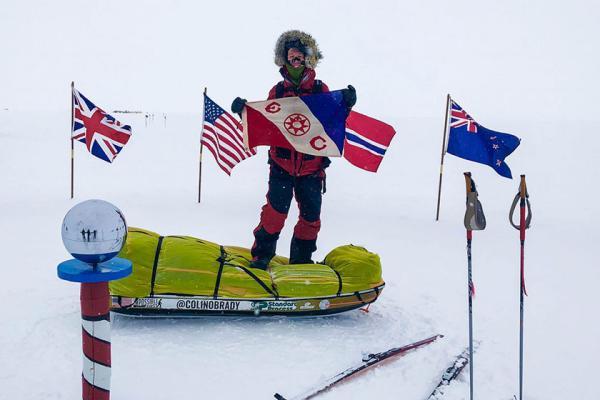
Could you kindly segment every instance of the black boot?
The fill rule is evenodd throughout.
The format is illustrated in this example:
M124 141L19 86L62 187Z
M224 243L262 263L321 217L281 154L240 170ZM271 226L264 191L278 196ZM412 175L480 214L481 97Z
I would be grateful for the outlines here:
M293 237L291 243L289 264L310 264L314 263L311 258L313 253L316 249L316 240L304 240Z
M257 257L253 257L253 258L249 264L250 268L255 268L263 270L267 270L270 260L270 258L264 258L266 257L261 258Z
M275 255L276 244L280 234L270 234L263 228L261 228L255 232L255 241L251 251L253 257L250 263L250 267L266 270L270 261Z

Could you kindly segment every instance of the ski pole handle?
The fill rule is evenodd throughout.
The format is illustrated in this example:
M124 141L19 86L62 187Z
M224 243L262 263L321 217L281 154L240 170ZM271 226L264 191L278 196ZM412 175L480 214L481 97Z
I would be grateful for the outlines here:
M516 229L521 231L521 223L518 225L513 222L513 218L516 207L519 202L521 208L527 209L526 216L524 223L525 229L528 229L530 226L532 218L531 206L529 200L529 195L527 189L525 178L525 175L521 175L521 179L519 187L519 192L516 194L510 209L509 216L509 221L512 226Z
M467 208L468 206L468 199L469 195L472 191L472 184L471 173L469 172L464 172L465 182L466 186L467 202ZM470 242L472 241L472 231L469 227L467 223L465 223L465 227L467 230L467 241Z
M519 192L519 193L521 201L524 202L526 198L528 198L527 188L524 174L523 174L519 176L521 177L520 183Z
M485 229L486 223L485 217L482 206L478 198L478 194L474 180L473 180L470 172L464 172L466 187L466 210L464 220L464 225L467 231L468 240L470 240L470 231L475 230L481 230Z
M472 188L472 182L471 173L469 172L464 172L466 187L466 191L467 195L473 191Z

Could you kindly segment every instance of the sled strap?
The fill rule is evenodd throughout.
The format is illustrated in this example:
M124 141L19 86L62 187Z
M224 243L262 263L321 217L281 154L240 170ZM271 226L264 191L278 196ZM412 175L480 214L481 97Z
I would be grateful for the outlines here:
M164 237L160 236L158 240L158 242L155 254L152 273L150 291L150 296L154 296L154 288L157 270L158 263L159 261L159 257Z
M329 266L334 273L336 274L338 281L338 288L337 295L335 296L340 296L340 295L342 291L342 280L340 275L339 272L334 269L330 266Z
M246 267L240 265L236 265L235 267L240 268L245 272L252 278L268 293L276 299L278 300L279 299L279 295L270 288L260 279Z
M374 290L376 295L374 300L373 301L373 302L377 300L380 294L380 289L377 287L375 287Z
M223 246L220 246L220 257L216 260L219 261L219 268L216 280L215 287L213 295L213 299L217 299L218 298L218 294L220 283L221 278L224 266L226 259L226 253Z

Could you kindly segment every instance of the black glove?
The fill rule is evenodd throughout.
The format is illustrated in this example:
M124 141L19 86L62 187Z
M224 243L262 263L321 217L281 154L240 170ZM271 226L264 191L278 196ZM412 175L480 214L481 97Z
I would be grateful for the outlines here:
M348 85L348 89L342 89L342 94L344 103L348 109L351 109L356 103L357 99L356 90L352 85Z
M247 100L239 97L236 97L232 103L231 108L232 112L237 114L241 114Z

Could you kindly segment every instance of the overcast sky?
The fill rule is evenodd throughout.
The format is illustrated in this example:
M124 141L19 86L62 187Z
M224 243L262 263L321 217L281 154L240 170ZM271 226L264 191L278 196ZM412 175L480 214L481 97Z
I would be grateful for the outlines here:
M82 92L107 110L128 108L155 111L201 111L202 91L205 85L214 100L226 107L236 95L260 101L279 78L271 56L276 38L284 30L298 28L314 34L325 56L316 73L334 89L352 83L358 90L359 110L376 116L381 108L399 118L434 116L442 114L447 91L477 118L483 114L506 119L597 119L600 63L600 1L371 1L239 1L235 7L217 2L181 1L4 1L0 15L0 108L69 110L69 83L73 80Z

